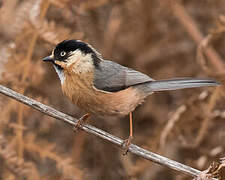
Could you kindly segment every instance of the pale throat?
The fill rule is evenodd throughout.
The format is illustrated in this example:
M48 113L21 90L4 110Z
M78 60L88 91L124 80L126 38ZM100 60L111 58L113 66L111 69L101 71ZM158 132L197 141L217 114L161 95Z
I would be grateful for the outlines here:
M64 70L60 68L56 65L54 65L55 70L60 80L62 86L66 78L64 72L62 71Z
M91 54L84 54L79 50L75 50L77 51L72 52L69 57L66 61L66 62L59 61L55 61L56 64L53 64L56 72L61 82L61 84L62 86L66 79L66 75L64 71L64 70L68 72L69 74L71 73L76 76L77 75L84 75L88 73L88 74L93 72L94 67L93 60ZM60 68L61 67L63 68Z

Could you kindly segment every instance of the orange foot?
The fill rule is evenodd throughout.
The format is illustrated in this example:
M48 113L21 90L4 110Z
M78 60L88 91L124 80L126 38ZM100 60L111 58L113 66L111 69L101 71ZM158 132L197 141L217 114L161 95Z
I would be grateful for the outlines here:
M129 147L133 138L133 136L129 136L128 138L124 140L123 145L124 150L123 155L127 155Z
M78 122L74 125L74 131L78 131L80 128L81 130L81 128L84 124L86 120L87 122L87 120L90 116L90 114L88 113L84 115L80 118L79 118Z

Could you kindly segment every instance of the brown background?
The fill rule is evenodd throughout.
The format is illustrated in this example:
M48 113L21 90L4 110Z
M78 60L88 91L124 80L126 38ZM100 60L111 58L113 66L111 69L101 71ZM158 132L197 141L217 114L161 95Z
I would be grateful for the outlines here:
M166 0L161 1L153 0L40 0L6 1L0 0L0 62L1 84L78 118L84 113L71 104L61 91L59 80L51 65L42 62L41 58L50 54L54 46L63 39L72 38L81 39L90 43L106 58L145 73L156 79L164 79L174 77L213 77L223 83L225 48L224 29L225 31L224 0L184 0L180 1ZM181 180L191 179L191 178L163 167L142 159L131 154L124 156L119 148L95 137L82 132L74 133L69 126L10 99L0 96L1 115L0 120L0 179L85 179L89 180L106 179ZM203 88L156 93L148 98L146 102L134 112L134 143L149 150L201 170L206 169L212 161L216 161L225 154L225 137L224 90L222 85L220 88ZM121 119L101 119L92 117L88 123L122 138L126 138L129 131L129 124L128 117ZM206 44L211 45L214 49L205 49ZM168 124L172 125L170 129L166 128Z

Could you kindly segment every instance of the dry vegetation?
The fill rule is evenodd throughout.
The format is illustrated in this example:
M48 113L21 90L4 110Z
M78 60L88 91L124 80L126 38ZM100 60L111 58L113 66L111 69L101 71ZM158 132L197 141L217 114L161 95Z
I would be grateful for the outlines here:
M90 43L100 51L104 58L112 59L124 65L131 67L148 74L155 79L186 76L199 77L213 77L219 80L223 84L225 71L224 61L225 57L225 31L224 0L185 0L181 1L169 0L158 1L154 0L19 0L8 1L0 0L0 62L1 84L40 101L50 105L75 117L79 117L84 113L71 104L62 94L59 81L52 67L41 62L41 58L49 54L55 44L64 39L69 38L81 39ZM0 179L42 179L46 180L59 179L124 179L185 180L190 178L131 155L124 157L118 148L83 132L74 133L69 126L57 121L8 98L1 96L0 106L1 110L0 127ZM135 137L133 142L145 148L201 170L207 169L211 163L225 156L225 94L223 85L219 88L204 88L158 93L149 97L144 106L139 107L134 114L134 131ZM94 117L88 122L122 138L127 137L129 128L128 117L121 119L109 119L105 120ZM197 180L205 180L203 175Z

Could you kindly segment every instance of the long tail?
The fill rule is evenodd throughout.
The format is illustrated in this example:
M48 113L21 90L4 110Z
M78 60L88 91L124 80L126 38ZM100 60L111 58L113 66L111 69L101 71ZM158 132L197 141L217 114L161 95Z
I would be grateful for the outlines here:
M148 90L152 92L157 91L175 90L179 89L192 88L208 86L218 86L220 83L212 79L202 79L184 78L179 78L181 79L177 79L159 80L153 81L147 84L148 88Z

